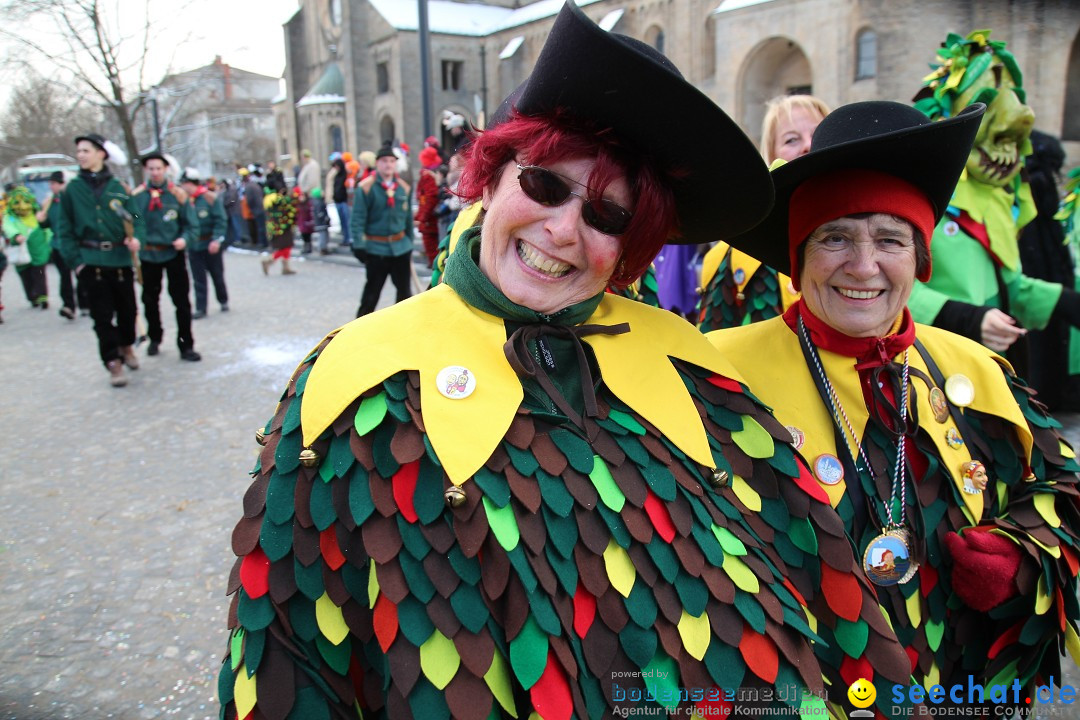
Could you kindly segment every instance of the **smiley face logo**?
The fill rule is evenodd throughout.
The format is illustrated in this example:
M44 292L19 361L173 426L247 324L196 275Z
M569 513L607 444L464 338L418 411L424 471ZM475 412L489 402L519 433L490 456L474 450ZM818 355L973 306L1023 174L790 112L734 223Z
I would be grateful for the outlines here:
M873 704L876 698L876 688L871 682L863 678L860 678L848 688L848 698L852 705L858 708L866 708Z

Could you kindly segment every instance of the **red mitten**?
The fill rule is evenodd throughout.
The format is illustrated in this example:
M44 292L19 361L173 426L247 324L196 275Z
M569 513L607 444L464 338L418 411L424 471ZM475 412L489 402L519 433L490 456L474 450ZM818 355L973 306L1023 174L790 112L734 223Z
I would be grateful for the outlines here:
M1000 605L1017 594L1018 590L1015 580L1023 552L1015 543L1005 537L972 528L964 532L962 536L951 532L945 535L945 543L953 559L953 564L951 576L953 589L963 602L975 610L986 612Z

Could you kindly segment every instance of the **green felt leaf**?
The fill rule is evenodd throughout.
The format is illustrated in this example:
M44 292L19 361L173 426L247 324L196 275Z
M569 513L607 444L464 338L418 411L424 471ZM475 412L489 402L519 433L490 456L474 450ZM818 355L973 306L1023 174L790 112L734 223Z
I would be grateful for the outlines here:
M359 527L374 511L374 505L370 493L370 487L367 472L358 462L353 469L349 485L349 507L354 523Z
M527 690L533 686L541 676L546 665L549 645L546 633L539 627L534 618L530 615L518 635L510 643L510 664L522 688Z
M483 492L486 500L490 500L499 508L505 507L509 503L511 495L510 487L504 475L494 473L486 467L481 467L472 478Z
M267 487L266 504L266 518L275 523L280 524L291 521L295 508L295 488L296 478L295 474L289 474L275 471L271 476Z
M736 608L752 629L760 634L765 634L766 624L765 612L752 595L736 588L734 603Z
M928 646L936 652L940 646L944 631L944 623L932 620L927 620L924 625Z
M674 477L668 468L658 461L652 460L646 466L642 467L642 474L650 488L661 500L672 501L676 495L676 483Z
M421 562L417 560L407 553L399 553L397 558L407 583L410 592L422 603L428 603L435 594L436 590L429 578Z
M718 688L731 689L739 688L742 684L746 669L745 663L737 647L732 646L719 642L711 642L705 654L704 663Z
M521 474L527 477L531 476L536 473L539 466L538 462L531 452L527 450L520 450L508 442L503 442L503 447L507 452L515 469Z
M230 641L230 666L233 671L237 670L243 661L243 651L246 632L243 627L238 627L232 634Z
M374 396L363 399L357 410L354 420L354 426L358 434L362 437L377 427L385 417L387 412L387 400L385 392L381 392Z
M376 469L383 478L390 478L400 469L400 464L394 457L391 449L395 426L391 423L383 423L374 431L372 448Z
M816 556L818 552L818 544L815 532L808 518L791 518L786 535L789 540L806 553L812 556Z
M294 573L297 586L301 593L310 600L315 601L324 594L325 590L322 577L323 563L319 561L314 562L310 567L304 567L294 555L293 561Z
M461 659L452 640L444 635L437 628L419 650L421 670L436 689L444 690L456 673L461 663Z
M757 513L767 524L779 533L785 533L789 525L790 517L790 512L786 503L783 499L777 498L769 498L761 497L762 508Z
M508 557L512 565L518 574L518 579L528 594L535 591L538 584L538 580L527 559L522 546L519 546L508 552Z
M642 671L646 687L651 691L659 704L672 711L677 707L679 700L680 675L677 663L670 657L660 650Z
M632 416L619 410L612 408L609 413L609 418L614 421L627 430L637 435L644 435L646 431L644 427Z
M680 564L678 559L671 546L662 540L658 535L654 535L653 539L646 545L646 549L661 574L667 582L672 583L678 575Z
M340 675L345 676L348 672L352 651L350 638L346 637L340 644L335 645L320 634L316 639L316 645L321 656L332 669Z
M286 720L330 720L330 711L325 699L330 691L329 689L321 690L317 687L306 687L298 689L291 709Z
M536 476L544 504L558 515L566 518L570 513L574 505L573 497L566 488L561 478L554 477L541 470L536 470Z
M657 634L652 627L642 627L634 623L628 623L619 634L620 643L624 651L632 663L638 667L644 667L655 655L658 641Z
M450 718L449 708L446 702L445 694L436 688L422 676L417 681L408 697L410 711L413 718L422 718L426 720L446 720Z
M456 616L461 622L464 627L473 633L479 633L488 619L490 615L479 589L472 585L463 583L450 595L450 602Z
M274 610L268 595L253 599L247 596L246 592L241 588L238 592L239 597L237 615L239 621L248 631L261 630L267 627L274 618Z
M633 540L621 516L602 505L599 505L595 508L608 527L615 542L622 548L629 548Z
M687 613L698 618L704 611L709 598L709 590L703 580L691 576L681 570L675 582L675 588Z
M388 412L397 422L402 424L411 422L411 416L405 403L387 398L387 404Z
M383 388L390 399L398 401L405 401L408 396L407 386L408 384L407 373L401 372L392 376L383 382Z
M748 455L753 458L768 458L774 453L774 442L772 436L752 417L747 415L742 417L742 430L732 432L732 441Z
M724 556L723 550L715 536L703 524L694 524L691 529L691 535L700 549L702 550L708 564L718 567L722 565Z
M550 432L550 439L565 455L571 467L583 474L591 474L593 467L593 452L587 441L569 430L561 429L555 429Z
M573 595L578 584L579 578L577 566L572 557L564 557L549 543L545 548L545 556L555 573L560 585L567 594Z
M335 477L335 472L332 463L325 461L318 466L318 474L324 484L329 482Z
M623 600L632 621L642 628L651 627L656 621L658 608L651 588L639 576L636 580L628 597Z
M333 504L332 485L325 483L313 483L310 502L310 512L316 528L321 532L330 526L337 519L336 510Z
M650 456L645 448L633 433L615 437L616 442L632 462L639 467L643 467L651 462Z
M489 525L498 542L505 550L510 551L517 547L520 540L520 531L511 506L498 507L485 495L481 500L485 509Z
M734 556L742 556L747 554L747 550L744 544L735 535L725 528L718 527L714 523L711 529L726 554Z
M785 625L789 626L797 630L805 636L821 646L828 647L828 645L818 634L813 631L805 620L801 612L796 612L788 607L783 607L782 611Z
M289 620L295 634L305 641L312 642L319 634L314 601L310 602L303 598L294 597L289 604Z
M561 627L561 622L547 594L535 593L529 597L529 603L532 616L543 631L552 636L558 636L562 634Z
M282 435L292 433L300 427L301 417L301 402L295 399L290 402L283 418L281 430Z
M364 599L367 595L368 589L368 583L370 575L366 561L364 567L356 567L353 563L356 559L352 559L351 561L344 564L340 570L341 576L347 590L351 597Z
M335 436L331 443L328 453L326 465L332 466L334 474L339 477L346 477L349 469L356 461L350 446L348 433L340 436Z
M617 513L621 511L627 499L615 482L607 465L598 455L593 455L593 469L589 476L600 497L601 502L611 510Z
M473 585L477 584L480 580L481 576L481 569L478 559L466 557L462 552L459 546L455 544L451 547L447 553L447 557L453 569L464 582Z
M869 625L864 621L860 620L852 622L840 618L836 619L837 624L834 632L837 642L847 655L853 658L860 658L868 642Z
M291 549L293 538L292 520L290 520L283 524L277 524L265 518L260 529L260 538L259 545L272 563L285 557Z
M398 514L395 518L399 533L402 539L404 548L411 557L421 561L431 550L430 544L418 525L407 521L402 515Z
M397 605L398 619L400 631L412 645L419 647L428 639L435 628L426 611L425 605L412 596L407 596Z

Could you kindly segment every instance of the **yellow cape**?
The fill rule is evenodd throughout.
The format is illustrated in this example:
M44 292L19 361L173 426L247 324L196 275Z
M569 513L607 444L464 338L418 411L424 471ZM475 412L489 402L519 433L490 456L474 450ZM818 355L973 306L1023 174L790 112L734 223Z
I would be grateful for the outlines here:
M501 441L524 397L521 383L502 351L507 337L504 321L466 304L448 285L441 285L408 300L352 322L336 331L314 364L304 389L301 417L304 446L309 446L363 393L403 369L419 371L424 425L432 446L451 481L460 486L484 464ZM628 322L631 331L617 336L594 335L585 338L595 355L605 385L694 461L712 468L714 464L705 430L693 399L669 358L676 358L738 381L734 368L692 326L674 314L607 293L587 324L613 325ZM465 367L476 380L475 390L466 398L447 399L437 388L436 375L449 366Z
M730 250L731 256L730 266L734 269L742 269L745 275L742 283L737 283L737 291L742 292L753 276L762 265L761 261L733 248L725 242L721 241L708 251L703 259L702 269L699 287L702 294L714 277L724 257ZM800 296L799 292L794 289L790 277L781 272L777 273L782 305L784 310L791 306Z

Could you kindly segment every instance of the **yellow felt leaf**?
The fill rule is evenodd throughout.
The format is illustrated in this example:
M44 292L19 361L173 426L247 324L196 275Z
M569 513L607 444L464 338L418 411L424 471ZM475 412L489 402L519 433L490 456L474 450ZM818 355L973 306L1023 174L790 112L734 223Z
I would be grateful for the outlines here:
M631 559L624 549L617 544L613 538L611 538L603 554L607 573L612 586L624 597L629 597L636 578L636 572Z
M722 241L718 241L706 254L703 259L701 273L699 280L699 287L706 288L712 280L720 264L730 248L730 245Z
M1036 509L1042 517L1052 527L1057 528L1061 526L1061 521L1056 511L1055 504L1055 495L1048 493L1039 493L1034 496L1033 502Z
M508 670L505 660L497 649L493 655L491 664L484 676L484 680L501 707L514 718L518 717Z
M1040 575L1037 586L1037 591L1035 601L1035 612L1039 615L1045 614L1053 605L1053 596L1048 593L1046 581L1044 575Z
M240 668L234 683L234 699L238 718L246 718L256 704L256 675L248 676L245 663Z
M376 563L371 562L369 572L368 592L369 596L369 609L373 610L376 604L380 590L376 572Z
M940 670L935 662L931 665L930 669L926 674L924 680L924 687L930 687L939 684L940 676Z
M432 634L421 646L419 651L421 668L426 678L439 690L444 690L455 675L460 665L461 659L452 641L435 628Z
M1070 458L1074 458L1076 457L1075 453L1071 447L1063 440L1059 440L1059 445L1061 454L1065 457Z
M1055 546L1048 546L1041 542L1036 538L1028 534L1027 538L1032 542L1038 546L1045 552L1052 557L1059 560L1061 556L1061 551L1059 547Z
M818 622L816 616L807 608L803 605L803 610L807 620L807 624L816 635L818 627Z
M750 457L759 459L771 457L775 453L773 437L755 419L745 414L742 418L743 427L741 431L733 431L731 435L732 441Z
M750 510L756 512L760 512L762 505L760 496L747 484L743 478L737 475L733 475L731 486L732 490L742 503Z
M905 600L905 604L908 616L911 623L912 627L917 628L921 625L922 621L920 604L921 600L921 593L915 592Z
M1080 639L1071 624L1066 623L1065 632L1065 645L1069 652L1075 663L1080 664Z
M760 588L759 582L756 576L750 568L738 557L729 554L725 552L725 558L721 569L729 576L736 586L742 590L751 594L755 594L759 592Z
M325 592L316 602L316 620L322 634L335 645L339 645L348 635L348 627L345 622L340 608L335 605Z
M696 660L702 660L709 646L711 638L711 625L707 613L702 613L700 617L693 617L684 610L677 627L685 649Z

